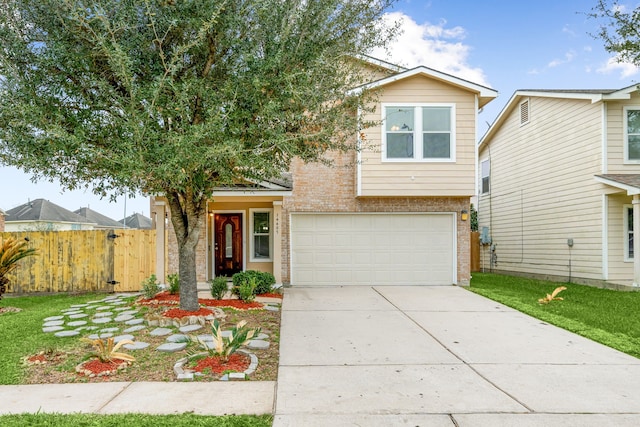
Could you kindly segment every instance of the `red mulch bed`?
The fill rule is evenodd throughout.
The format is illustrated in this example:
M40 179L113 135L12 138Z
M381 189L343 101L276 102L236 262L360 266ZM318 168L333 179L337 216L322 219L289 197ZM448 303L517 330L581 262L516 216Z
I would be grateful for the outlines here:
M212 373L221 374L227 371L243 372L250 366L250 357L244 354L234 353L229 357L229 361L226 363L222 363L220 357L210 356L199 360L193 369L196 371L201 373L206 370L210 370Z
M119 360L114 360L107 362L102 362L97 359L91 359L79 365L80 369L76 369L80 374L89 376L92 374L96 376L110 375L116 372L122 367L127 365L127 363L123 361Z
M266 293L257 295L259 297L277 298L283 299L283 295L282 294L274 293Z
M43 354L36 354L38 355L34 355L27 358L27 362L36 364L37 363L43 363L47 362L47 357Z
M214 313L210 310L205 308L201 308L196 311L188 311L177 308L173 308L161 314L165 317L172 318L182 318L188 316L208 316Z
M198 302L203 305L213 307L228 307L242 310L255 309L259 309L263 308L263 304L256 302L244 302L240 300L232 299L217 300L200 298ZM179 294L170 294L167 292L158 293L153 299L143 299L137 302L138 304L145 305L175 305L179 304Z

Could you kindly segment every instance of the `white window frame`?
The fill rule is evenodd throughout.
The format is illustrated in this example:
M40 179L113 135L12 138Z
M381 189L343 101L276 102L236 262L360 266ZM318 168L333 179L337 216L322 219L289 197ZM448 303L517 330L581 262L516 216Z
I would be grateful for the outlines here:
M491 160L488 159L481 161L481 165L480 172L481 170L480 189L480 193L482 194L486 194L490 193L491 179L490 180L491 174L491 168L490 161ZM484 185L484 179L487 178L488 182L487 188L485 192ZM484 174L484 167L485 163L487 166L487 175Z
M250 235L249 233L250 240L249 244L250 248L250 262L256 262L254 263L265 262L273 262L273 209L269 208L249 208L249 218L250 226L249 224ZM269 240L269 258L255 258L255 236L260 235L267 235L265 234L255 234L254 229L254 213L264 213L269 213L269 234L268 232Z
M636 111L640 110L640 106L624 106L623 109L623 132L624 164L640 164L640 159L629 159L629 144L628 135L629 137L628 130L628 111Z
M382 135L382 162L426 163L452 163L456 161L456 103L399 103L382 103L381 113L382 125L381 129ZM451 121L450 126L450 158L423 158L423 143L422 114L421 107L443 107L450 108L450 117ZM409 108L414 107L413 146L413 157L409 158L387 158L387 141L386 118L386 111L388 107Z
M629 204L625 204L623 207L623 234L624 262L632 262L634 261L633 257L629 257L630 248L629 241L629 233L630 235L629 226L629 220L628 222L629 215L629 211L631 211L631 215L633 215L633 206ZM632 233L636 230L633 230Z

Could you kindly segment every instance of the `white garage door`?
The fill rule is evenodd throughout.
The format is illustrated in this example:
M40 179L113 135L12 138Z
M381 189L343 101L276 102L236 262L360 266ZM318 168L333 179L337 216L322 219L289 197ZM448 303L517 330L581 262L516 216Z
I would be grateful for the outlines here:
M453 214L291 214L291 250L292 286L320 285L449 285L455 282L456 250Z

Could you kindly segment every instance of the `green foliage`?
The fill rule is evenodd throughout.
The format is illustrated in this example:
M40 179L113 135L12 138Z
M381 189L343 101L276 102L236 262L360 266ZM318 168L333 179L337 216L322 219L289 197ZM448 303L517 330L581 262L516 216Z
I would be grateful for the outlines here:
M233 284L233 293L240 297L240 288L243 286L248 289L247 285L252 281L256 284L253 288L253 295L268 293L272 291L275 283L275 277L271 273L252 270L245 271L234 274L232 278Z
M473 204L471 204L470 207L470 230L474 232L478 232L478 213Z
M94 357L103 362L110 362L114 360L121 360L131 362L135 360L133 356L118 351L123 345L135 343L131 340L125 339L126 340L121 340L117 343L114 342L114 338L107 338L106 340L100 339L81 338L81 341L86 342L92 345L93 350L89 357Z
M210 346L198 337L194 337L193 340L198 342L201 348L206 350L212 356L220 357L223 362L227 362L230 356L236 352L241 347L260 333L261 328L249 328L244 320L240 322L231 329L228 336L223 336L220 322L215 318L212 323L212 330L213 344Z
M219 300L223 299L226 294L228 290L228 283L227 285L228 278L225 276L217 276L210 281L210 290L212 295L215 299Z
M541 293L552 295L559 283L526 278L484 273L473 273L470 290L547 322L576 333L634 356L640 358L640 319L637 315L637 308L640 304L640 292L627 292L603 289L569 283L561 284L567 289L563 304L541 304L537 302Z
M37 254L36 249L26 247L28 242L24 240L19 241L13 238L8 238L1 242L0 249L0 300L2 299L2 295L6 292L6 287L9 282L8 275L18 267L18 261Z
M51 414L39 412L34 414L0 415L0 424L4 427L21 427L25 426L36 427L75 427L80 426L109 427L125 425L129 427L145 427L149 426L160 427L193 427L197 426L218 427L271 427L273 419L273 415L264 415L258 416L244 415L206 416L188 413L173 415L125 414L108 415L88 414Z
M234 292L235 292L241 301L248 302L252 302L255 298L255 291L257 287L257 282L256 277L249 277L248 280L244 281L238 286L234 288Z
M150 299L160 292L160 287L159 283L155 274L152 274L149 278L145 279L142 283L142 291L146 299Z
M197 284L195 274L195 251L209 196L215 188L249 180L279 178L294 158L324 162L326 151L356 149L356 132L375 123L361 120L354 112L359 108L366 110L376 93L349 91L368 79L357 58L375 47L384 47L397 31L397 26L388 27L380 19L395 0L302 1L298 0L173 1L67 0L10 0L0 8L0 98L0 163L26 169L38 178L56 179L66 188L91 187L96 194L107 196L144 192L166 197L180 253L181 309L197 310Z
M604 42L604 47L606 51L614 55L617 61L630 63L640 67L640 33L637 31L640 26L640 6L636 5L633 9L629 8L619 7L618 1L598 0L596 5L587 16L593 19L605 21L600 25L598 33L593 36L600 39Z
M179 293L180 287L180 283L179 274L175 273L173 274L168 274L167 278L169 285L169 293L173 295Z

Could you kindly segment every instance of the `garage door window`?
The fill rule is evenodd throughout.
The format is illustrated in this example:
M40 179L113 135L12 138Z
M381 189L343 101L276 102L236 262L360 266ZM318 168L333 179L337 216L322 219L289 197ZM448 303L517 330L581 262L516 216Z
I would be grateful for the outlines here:
M251 210L251 228L252 232L251 247L251 262L268 262L272 260L271 255L271 228L271 210Z

